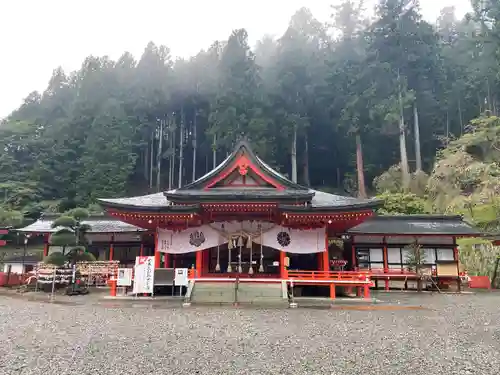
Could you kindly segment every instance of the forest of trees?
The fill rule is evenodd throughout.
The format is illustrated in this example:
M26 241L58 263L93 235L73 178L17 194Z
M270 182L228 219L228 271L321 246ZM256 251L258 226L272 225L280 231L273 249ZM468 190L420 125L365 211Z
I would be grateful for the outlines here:
M245 29L234 30L226 41L216 41L192 58L172 60L168 47L149 43L138 60L126 51L116 62L107 57L88 56L79 71L71 72L55 69L44 92L33 92L0 124L0 216L4 222L18 218L17 212L33 217L44 211L63 212L71 208L90 206L98 198L145 194L178 187L204 174L224 159L242 133L249 138L259 156L288 177L304 185L351 195L372 196L390 171L397 171L401 192L409 191L415 176L433 174L437 152L470 130L470 121L483 115L494 116L500 112L500 3L495 0L472 0L474 12L458 20L452 7L443 9L435 25L422 19L417 2L409 0L379 0L374 18L366 19L362 0L344 0L340 5L332 6L332 18L326 25L316 20L308 9L301 9L293 16L285 33L278 38L264 37L251 49Z

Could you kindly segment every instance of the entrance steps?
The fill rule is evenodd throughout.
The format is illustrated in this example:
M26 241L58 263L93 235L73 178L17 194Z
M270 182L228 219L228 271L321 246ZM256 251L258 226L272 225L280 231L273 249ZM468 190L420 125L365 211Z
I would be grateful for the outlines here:
M247 304L268 304L288 306L288 300L283 298L282 286L281 283L270 283L266 284L262 283L240 283L238 289L237 298L238 296L238 303Z
M237 288L235 282L195 282L190 299L191 303L232 304L236 303L243 304L265 305L267 304L288 306L288 300L283 298L281 284L277 283L238 283Z
M235 299L235 283L229 282L195 282L195 284L191 294L191 303L234 303Z

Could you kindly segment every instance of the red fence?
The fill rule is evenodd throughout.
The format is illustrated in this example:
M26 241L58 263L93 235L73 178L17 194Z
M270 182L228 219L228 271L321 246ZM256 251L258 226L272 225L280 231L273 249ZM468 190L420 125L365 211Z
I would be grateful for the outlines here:
M22 285L25 279L24 275L14 273L10 273L0 272L0 287L11 286L15 286Z
M469 288L487 289L491 289L491 285L490 280L488 276L470 276L469 279Z

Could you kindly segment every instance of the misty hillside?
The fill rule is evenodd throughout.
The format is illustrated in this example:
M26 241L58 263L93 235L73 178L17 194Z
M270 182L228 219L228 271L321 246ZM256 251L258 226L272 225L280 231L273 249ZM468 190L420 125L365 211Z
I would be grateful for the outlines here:
M0 188L4 210L18 210L32 215L46 210L59 211L94 203L96 198L117 197L140 194L177 187L202 175L224 159L242 133L248 137L259 156L281 172L305 185L353 195L372 195L375 191L374 179L398 163L401 174L401 189L408 191L412 172L430 174L433 169L437 151L465 132L470 121L484 113L495 114L499 112L500 56L499 4L490 0L489 12L478 10L461 21L455 18L452 9L444 9L436 26L423 21L417 7L406 7L406 0L380 0L377 17L369 22L355 0L336 7L329 27L317 21L307 9L301 9L291 18L288 30L278 39L263 38L253 50L249 48L247 32L243 29L236 30L223 41L216 41L191 59L173 61L167 46L147 45L142 55L137 58L126 52L116 61L103 57L89 56L77 72L66 72L56 68L44 93L34 92L0 125L0 140L4 151L0 156Z

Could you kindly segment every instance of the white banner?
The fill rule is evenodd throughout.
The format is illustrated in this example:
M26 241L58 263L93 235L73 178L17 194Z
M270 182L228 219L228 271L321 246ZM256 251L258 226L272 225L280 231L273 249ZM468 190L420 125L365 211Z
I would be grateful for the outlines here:
M179 232L158 228L158 245L161 252L173 254L180 254L198 251L217 246L219 244L228 242L220 236L219 232L207 225L203 225L203 226L192 228Z
M262 239L263 245L266 246L290 253L305 254L325 251L325 228L306 230L293 229L277 226L262 234Z
M146 293L153 294L154 288L154 274L155 256L140 256L136 257L136 261L134 269L134 274L133 293L137 294L142 293Z

